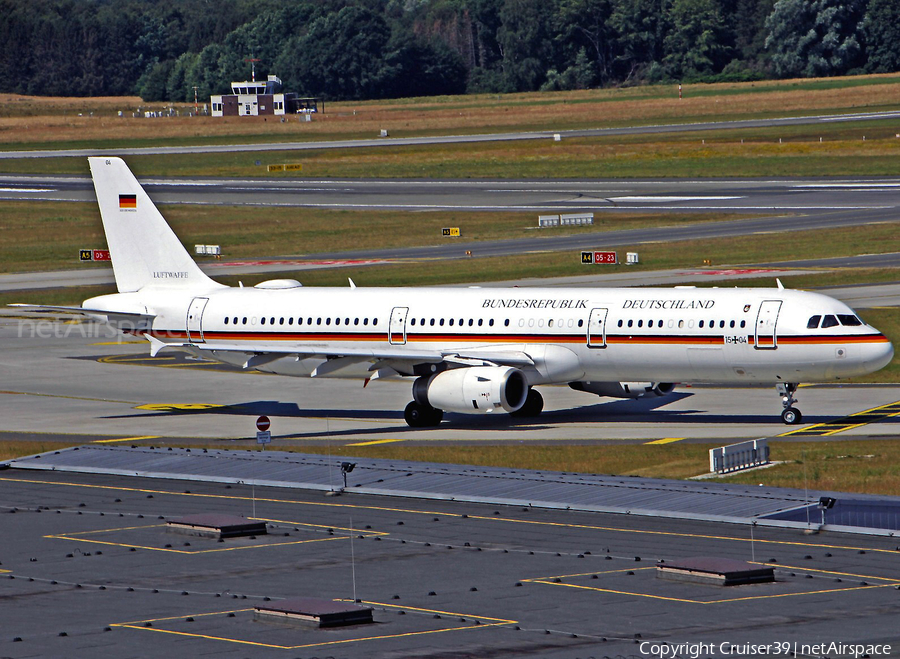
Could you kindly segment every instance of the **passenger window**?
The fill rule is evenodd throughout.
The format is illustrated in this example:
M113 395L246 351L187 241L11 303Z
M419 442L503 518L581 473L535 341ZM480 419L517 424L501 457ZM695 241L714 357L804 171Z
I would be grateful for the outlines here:
M683 328L684 326L684 322L683 320L679 320L678 322L678 326L679 328Z
M335 325L340 325L341 321L340 322L340 318L336 318L335 321Z
M248 321L248 319L247 317L243 317L242 322L242 324L246 325Z
M730 328L734 328L735 326L735 322L736 321L732 320L730 322Z
M330 318L326 318L325 323L326 325L330 325L331 324L331 320Z
M838 318L841 324L845 326L862 326L862 321L858 317L854 315L844 314L839 314Z
M746 321L744 320L743 319L740 323L740 327L743 328L747 327L746 326Z
M413 317L410 321L411 326L415 326L416 324L416 319L414 318Z
M307 318L307 323L308 325L312 325L313 324L311 316Z
M489 325L489 326L493 327L494 323L494 319L489 319L488 323Z
M279 320L279 325L284 325L284 319L282 316Z
M808 329L814 329L818 328L821 319L821 315L812 315L808 321L807 326Z
M372 320L372 324L373 326L377 326L377 318L373 318Z
M433 318L431 319L430 320L430 325L433 326L435 325L435 319Z
M643 321L639 319L637 325L639 328L643 326Z
M354 319L354 326L358 326L359 324L359 319L358 317Z
M368 325L368 323L369 319L367 317L363 319L363 324L364 326Z
M266 321L265 317L263 317L260 319L261 325L265 325Z
M822 322L821 327L824 328L828 328L836 326L839 324L837 318L833 315L825 315Z
M233 324L238 324L238 317L234 317L233 320Z
M702 320L700 320L698 324L699 329L704 327L704 321Z
M350 320L349 318L345 318L345 322L344 320L345 325L349 325L350 324Z
M321 318L317 318L317 322L316 323L317 325L321 325L322 324L322 320Z
M471 327L472 325L473 327L474 321L473 319L469 319L468 321L468 325Z
M443 326L445 321L444 320L442 317L439 321L439 325L442 326Z
M633 320L631 319L629 319L627 323L627 324L629 328L633 327Z
M229 322L229 318L227 317L225 317L224 322L227 325Z
M510 323L510 320L505 318L504 325L508 327Z
M275 324L275 319L276 318L272 317L270 319L270 324L273 325Z
M579 321L578 319L578 326L579 328L583 327L584 322L581 318Z
M483 324L483 319L479 319L478 321L478 325L480 328Z
M622 319L619 319L617 325L619 328L623 327L623 323L624 324Z
M288 319L288 323L289 325L293 325L293 317L289 317Z
M664 326L664 322L663 320L659 320L658 323L658 327L661 328Z
M455 319L451 318L449 320L449 326L453 326L454 324L454 320Z
M548 322L548 327L553 327L553 321L551 318Z
M725 326L725 322L724 320L720 320L719 322L719 326L720 328L724 328Z

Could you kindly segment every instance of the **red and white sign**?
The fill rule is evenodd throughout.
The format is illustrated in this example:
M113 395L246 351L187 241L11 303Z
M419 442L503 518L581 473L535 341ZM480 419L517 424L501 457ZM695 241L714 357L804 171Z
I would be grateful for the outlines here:
M256 425L257 429L261 432L267 431L270 427L270 419L266 416L261 416L256 420Z
M106 250L94 249L92 256L93 256L92 261L111 261L110 251Z

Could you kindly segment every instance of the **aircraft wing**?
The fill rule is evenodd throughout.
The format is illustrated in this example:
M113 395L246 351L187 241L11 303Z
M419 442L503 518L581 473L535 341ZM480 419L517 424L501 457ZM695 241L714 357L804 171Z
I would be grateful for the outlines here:
M301 358L313 358L318 357L334 361L341 360L344 364L374 361L373 370L385 365L401 366L405 365L412 366L425 363L437 364L443 362L461 366L484 365L529 366L535 363L526 353L512 350L506 351L494 349L486 350L477 349L459 350L431 350L399 346L376 349L323 346L319 347L306 347L286 346L273 343L251 346L243 344L189 342L177 343L164 342L146 332L143 336L151 343L151 356L154 357L164 350L187 350L195 354L229 352L248 356L245 367L249 367L287 356L295 356ZM324 372L334 369L318 369Z

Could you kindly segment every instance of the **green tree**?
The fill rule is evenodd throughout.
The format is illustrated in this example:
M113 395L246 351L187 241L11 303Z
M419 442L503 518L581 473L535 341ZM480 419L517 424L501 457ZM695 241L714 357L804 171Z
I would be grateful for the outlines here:
M552 49L549 22L554 13L553 3L546 0L505 0L500 16L502 22L498 32L498 42L502 55L501 67L503 74L504 91L530 91L537 90L543 82L551 61Z
M900 5L894 0L871 0L864 18L862 29L865 36L867 59L867 70L874 72L889 72L900 71Z
M765 44L770 53L775 72L780 77L808 77L842 75L862 63L862 20L867 0L778 0L766 21L767 36Z
M276 61L276 65L287 85L311 96L323 96L336 99L378 98L384 95L386 78L390 78L390 72L385 70L385 58L390 37L390 30L383 16L363 7L350 6L317 19L310 25L308 33L289 41Z
M669 74L675 79L709 76L720 72L730 60L733 49L729 41L730 36L724 22L719 6L715 0L673 0L670 11L671 28L664 41L666 53L663 61Z
M671 0L616 0L610 18L610 24L615 33L614 58L613 68L614 74L621 80L643 77L647 69L655 62L661 63L664 55L664 42Z

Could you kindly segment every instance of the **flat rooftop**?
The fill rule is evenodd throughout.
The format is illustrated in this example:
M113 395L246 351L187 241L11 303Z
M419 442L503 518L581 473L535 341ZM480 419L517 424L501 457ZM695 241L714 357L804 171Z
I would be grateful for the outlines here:
M799 643L900 643L896 620L900 605L900 538L829 531L807 536L805 528L498 503L366 493L352 485L341 496L325 496L329 488L264 485L259 471L288 460L271 452L242 456L243 482L223 470L218 479L190 480L163 476L168 462L188 458L166 448L105 453L74 450L30 460L46 468L25 470L18 461L0 473L0 510L4 539L0 547L0 656L146 656L149 646L157 656L349 657L536 656L549 658L643 656L641 643ZM726 588L656 579L656 564L700 555L774 567L776 582ZM311 598L372 607L374 624L324 630L254 618L257 604ZM197 514L238 516L267 523L267 535L220 540L167 533L165 520ZM441 481L471 467L426 464L418 474L407 463L378 471L361 460L350 477L389 476L400 483ZM75 455L116 455L120 473L61 471L62 462ZM470 482L504 483L515 490L542 486L517 473L505 481L486 473L469 475ZM636 493L651 492L661 502L660 482L626 479ZM123 473L128 466L160 470L156 478ZM593 477L558 473L550 478L578 480ZM301 465L291 464L284 471L302 474Z

